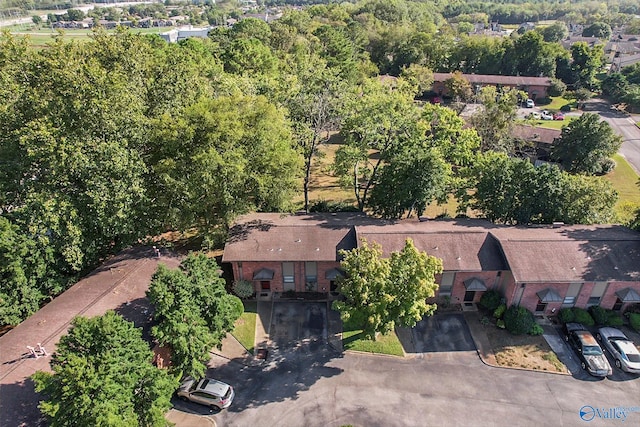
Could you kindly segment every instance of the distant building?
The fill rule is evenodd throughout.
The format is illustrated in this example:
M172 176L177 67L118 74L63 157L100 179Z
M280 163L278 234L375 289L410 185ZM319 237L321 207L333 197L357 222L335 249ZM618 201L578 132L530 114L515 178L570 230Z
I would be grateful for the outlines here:
M190 26L171 30L163 33L158 34L165 40L170 43L175 43L188 38L194 37L203 38L207 38L211 27L191 27Z
M515 76L493 75L471 74L462 74L462 77L466 79L471 85L472 89L477 93L483 86L509 87L526 92L531 99L544 98L548 96L548 90L552 83L551 78L547 77L535 77ZM448 96L448 91L444 83L452 77L452 73L433 73L434 81L432 87L432 91L437 94L443 96Z

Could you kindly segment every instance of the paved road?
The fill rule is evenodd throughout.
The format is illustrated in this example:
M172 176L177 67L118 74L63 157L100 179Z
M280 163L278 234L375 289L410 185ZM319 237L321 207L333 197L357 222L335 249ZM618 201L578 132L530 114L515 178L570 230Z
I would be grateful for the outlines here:
M587 404L599 408L640 406L640 378L627 381L597 380L587 377L580 379L565 375L502 369L484 365L474 352L425 353L421 358L407 359L348 353L342 355L324 346L314 348L304 345L272 357L263 367L248 367L222 359L214 359L209 374L235 385L236 399L230 408L217 414L203 414L214 418L219 426L242 426L259 424L263 426L333 426L350 425L421 426L449 425L516 426L543 425L584 426L585 422L579 416L580 409ZM625 425L640 425L640 413L629 413ZM588 425L611 425L616 421L595 419ZM200 411L189 406L187 410Z
M625 158L637 173L640 174L640 130L635 124L640 118L621 113L610 109L610 104L603 100L597 98L588 101L585 106L585 111L594 112L598 113L602 118L609 123L616 132L623 137L623 145L619 151Z

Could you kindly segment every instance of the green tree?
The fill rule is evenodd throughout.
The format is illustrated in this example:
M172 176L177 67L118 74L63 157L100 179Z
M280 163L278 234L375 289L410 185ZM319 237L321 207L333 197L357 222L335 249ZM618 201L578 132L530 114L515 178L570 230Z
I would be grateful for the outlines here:
M522 99L526 99L526 95L521 91L504 88L499 92L497 88L493 86L487 86L482 88L479 97L483 106L469 119L476 130L482 141L481 149L484 151L492 150L497 151L503 151L509 153L513 152L513 145L511 135L516 116L517 108L518 104Z
M171 270L160 264L154 275L147 295L155 308L154 317L159 323L152 328L152 334L161 344L168 345L172 351L172 369L178 373L200 378L206 370L206 363L210 357L209 352L212 347L220 345L222 340L233 327L235 322L243 312L242 302L236 297L226 292L224 279L220 277L219 268L215 260L203 254L191 254L180 264L180 269Z
M461 72L454 72L451 77L444 82L445 86L452 97L458 102L465 102L471 99L473 93L470 82L464 78Z
M361 211L367 205L370 191L378 180L382 167L397 154L412 146L417 145L423 136L418 108L414 105L412 92L399 87L395 89L388 84L375 79L370 79L364 83L359 94L353 94L346 103L341 131L346 143L337 150L334 168L344 187L352 189Z
M568 33L568 29L566 23L559 21L557 21L552 24L541 29L539 31L542 35L545 42L559 42L563 40L567 37Z
M585 113L562 129L561 136L553 145L551 154L552 158L560 162L568 172L577 173L597 174L602 172L603 162L617 152L622 143L622 138L616 134L608 123L600 120L599 115L592 113Z
M18 226L5 217L0 216L0 325L16 325L38 310L42 302L48 297L59 293L65 285L65 280L56 270L53 248L49 245L47 240L35 235L31 236L23 234Z
M382 247L375 243L369 245L364 239L358 248L348 251L340 251L343 258L341 265L347 275L340 281L339 290L346 299L333 302L333 308L341 313L342 320L361 328L369 338L375 339L376 333L387 333L397 326L413 327L423 316L433 314L436 308L435 304L427 304L426 299L434 296L438 286L434 276L442 272L442 261L416 249L411 239L407 239L404 248L398 252L392 252L390 258L382 258Z
M450 165L445 162L437 149L427 150L419 149L408 150L394 157L392 161L384 165L381 170L379 179L372 190L369 205L374 213L385 218L399 219L405 214L409 217L415 212L418 216L422 215L428 204L435 200L443 201L446 197L451 170Z
M88 319L80 317L75 318L68 333L61 338L51 362L52 373L38 371L33 377L37 391L43 394L45 398L40 404L40 409L48 417L50 426L73 426L80 425L103 426L167 426L164 414L171 406L170 399L178 384L177 379L170 376L167 372L151 365L153 354L142 337L141 330L112 311L108 311L105 315Z
M304 177L303 181L304 201L304 208L308 213L309 205L309 188L312 178L311 174L315 159L322 153L318 150L321 145L329 140L332 131L338 127L341 98L344 87L343 82L335 76L333 70L329 69L324 61L315 55L305 56L300 60L299 67L295 70L296 78L291 80L283 102L287 106L295 140L303 155L304 161Z
M595 37L599 38L608 39L612 32L611 26L604 22L595 22L587 27L583 29L582 36L585 37Z
M226 226L235 216L253 210L275 211L288 209L300 172L300 157L294 148L291 131L283 113L262 96L220 96L214 99L201 101L174 117L164 115L152 123L150 138L156 147L147 160L154 173L151 191L156 201L156 207L165 227L183 230L196 226L208 237L221 230L226 232Z
M579 42L571 45L571 51L572 61L571 68L577 80L576 86L591 89L595 84L595 78L596 74L602 66L604 53L604 49L602 45L597 45L589 47L586 42Z
M504 153L495 153L489 152L480 156L473 166L464 170L468 185L462 186L458 196L462 213L468 208L475 210L492 222L511 224L549 223L559 221L571 224L582 224L605 223L613 219L613 207L617 200L617 194L610 183L604 179L577 175L571 175L554 166L535 167L527 160L507 157Z

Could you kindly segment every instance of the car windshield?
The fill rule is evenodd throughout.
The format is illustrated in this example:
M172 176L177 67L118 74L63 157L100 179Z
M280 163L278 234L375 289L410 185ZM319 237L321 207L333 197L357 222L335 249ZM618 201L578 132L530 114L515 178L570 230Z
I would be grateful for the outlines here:
M583 350L583 354L586 355L601 355L602 353L601 349L597 346L585 346Z
M636 363L640 363L640 354L627 354L627 358L628 358L630 362Z

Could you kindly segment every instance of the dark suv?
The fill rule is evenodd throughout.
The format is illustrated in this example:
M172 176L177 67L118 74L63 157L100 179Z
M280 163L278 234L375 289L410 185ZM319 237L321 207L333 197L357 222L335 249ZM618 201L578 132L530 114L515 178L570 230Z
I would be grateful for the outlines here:
M591 375L599 377L605 377L612 374L612 369L604 353L593 336L582 324L576 323L568 323L564 325L565 331L565 339L575 350L581 362L582 368L588 371Z

